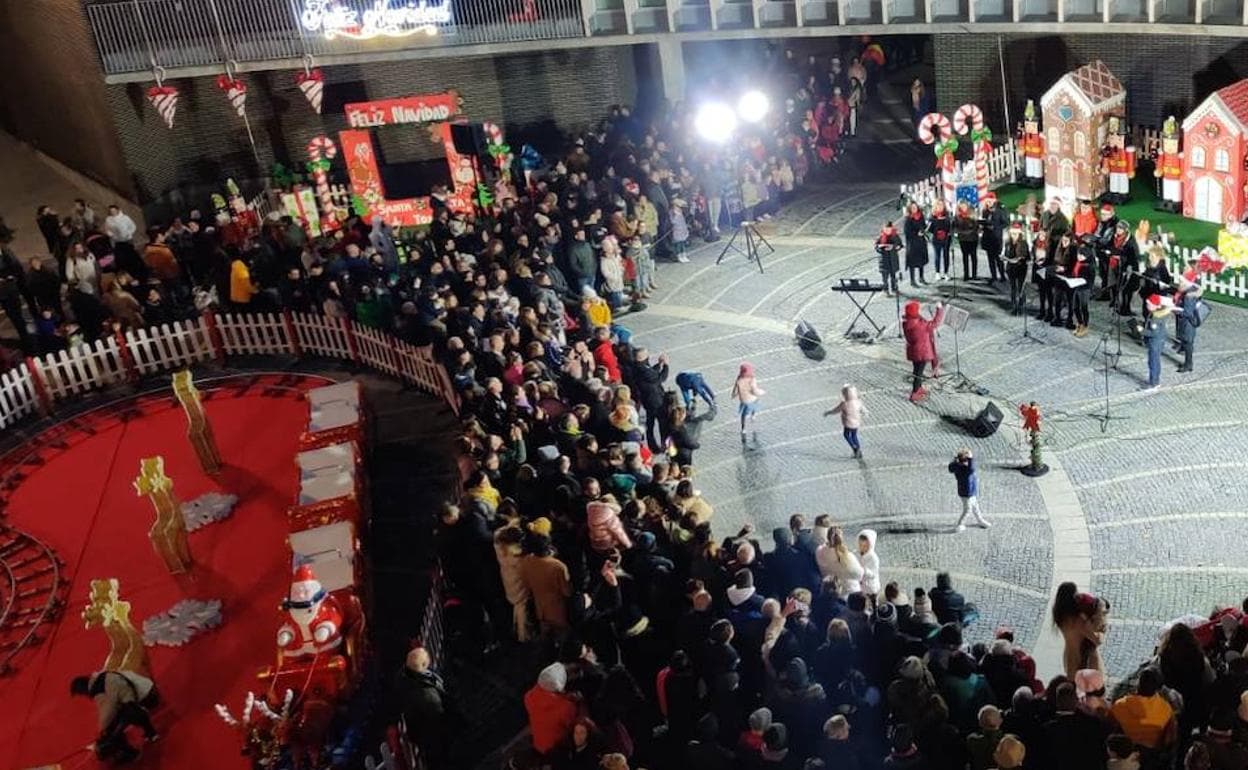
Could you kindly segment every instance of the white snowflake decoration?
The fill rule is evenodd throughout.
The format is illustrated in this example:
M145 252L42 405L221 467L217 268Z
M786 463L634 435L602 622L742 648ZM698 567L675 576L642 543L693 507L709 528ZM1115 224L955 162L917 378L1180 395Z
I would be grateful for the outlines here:
M202 527L222 520L228 517L239 500L236 495L213 492L209 492L182 505L183 516L189 533Z
M222 623L221 609L223 603L219 600L181 600L166 612L146 618L143 623L144 645L182 646L200 633L218 626Z

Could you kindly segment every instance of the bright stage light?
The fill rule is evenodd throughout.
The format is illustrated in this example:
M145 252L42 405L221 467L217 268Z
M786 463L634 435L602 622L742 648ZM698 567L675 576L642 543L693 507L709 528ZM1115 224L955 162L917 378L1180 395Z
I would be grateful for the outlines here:
M757 90L753 90L743 93L738 102L737 113L745 122L756 123L762 121L769 109L769 100L765 94Z
M700 108L695 117L694 125L697 132L703 139L716 144L723 144L729 140L736 128L737 117L731 108L721 103L707 103Z

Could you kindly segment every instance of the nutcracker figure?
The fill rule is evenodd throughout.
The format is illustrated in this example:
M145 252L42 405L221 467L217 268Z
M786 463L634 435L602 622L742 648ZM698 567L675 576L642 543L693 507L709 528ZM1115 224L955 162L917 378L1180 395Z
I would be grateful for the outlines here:
M289 596L281 605L289 615L279 630L277 637L278 647L285 658L310 657L321 653L334 652L342 643L341 630L343 616L336 600L326 592L309 565L304 564L297 569L291 584Z
M1135 173L1135 147L1126 145L1126 136L1121 132L1120 121L1115 117L1109 119L1106 142L1101 151L1101 172L1108 176L1108 191L1101 198L1116 204L1124 203L1130 200L1129 184Z
M1023 130L1021 139L1024 159L1024 173L1020 183L1024 187L1038 188L1044 186L1044 138L1040 130L1038 118L1033 100L1029 99L1024 110L1024 119Z
M1177 120L1171 115L1163 124L1161 147L1156 159L1154 174L1160 181L1161 185L1160 195L1155 207L1156 209L1177 213L1182 210L1182 163L1183 155L1179 150L1179 138Z

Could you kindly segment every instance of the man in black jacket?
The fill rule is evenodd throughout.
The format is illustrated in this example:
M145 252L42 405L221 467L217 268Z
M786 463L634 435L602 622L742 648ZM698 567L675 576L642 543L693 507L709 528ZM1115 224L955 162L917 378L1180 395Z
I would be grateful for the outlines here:
M981 234L981 242L987 255L990 274L989 282L994 284L996 280L1006 278L1004 267L1001 261L1001 254L1004 243L1004 233L1008 223L1008 217L998 204L995 194L989 193L984 197L984 207L980 218Z
M646 420L646 435L649 448L654 452L661 451L661 436L656 436L655 429L662 415L664 395L663 382L667 379L669 372L668 360L666 354L660 354L656 363L650 364L649 353L646 348L637 348L635 355L635 366L631 369L636 399L640 402L645 412Z
M394 695L404 716L408 730L418 746L428 757L427 764L431 767L446 767L450 745L449 737L454 734L458 713L441 677L432 667L431 657L425 647L415 647L407 655L405 664L396 677L394 683Z

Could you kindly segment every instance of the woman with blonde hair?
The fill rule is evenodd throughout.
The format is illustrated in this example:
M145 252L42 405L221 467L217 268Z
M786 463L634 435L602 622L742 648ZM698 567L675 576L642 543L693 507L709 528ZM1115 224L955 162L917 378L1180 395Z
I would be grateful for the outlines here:
M827 542L816 550L816 560L823 578L831 577L835 579L839 593L844 596L861 591L861 581L865 573L858 560L845 544L842 530L838 527L829 530Z

